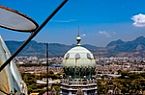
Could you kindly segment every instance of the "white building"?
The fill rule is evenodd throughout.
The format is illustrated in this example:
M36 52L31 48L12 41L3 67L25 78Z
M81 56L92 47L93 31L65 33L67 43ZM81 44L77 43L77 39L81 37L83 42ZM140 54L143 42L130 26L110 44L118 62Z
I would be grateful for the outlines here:
M64 55L63 64L65 76L64 77L61 81L61 89L60 94L63 95L97 95L97 85L96 81L93 77L95 74L95 65L96 65L94 57L92 53L88 50L80 45L81 38L78 34L77 41L77 45L71 49Z

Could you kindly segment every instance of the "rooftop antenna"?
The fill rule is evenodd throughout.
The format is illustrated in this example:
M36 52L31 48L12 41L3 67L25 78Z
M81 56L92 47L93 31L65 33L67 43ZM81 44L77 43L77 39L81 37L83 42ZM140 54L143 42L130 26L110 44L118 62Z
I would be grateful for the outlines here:
M48 85L49 85L48 81L49 83L48 78L48 64L49 66L48 59L48 43L46 43L46 61L47 71L46 69L47 73L47 85L46 89L47 91L47 95L49 95L48 92Z

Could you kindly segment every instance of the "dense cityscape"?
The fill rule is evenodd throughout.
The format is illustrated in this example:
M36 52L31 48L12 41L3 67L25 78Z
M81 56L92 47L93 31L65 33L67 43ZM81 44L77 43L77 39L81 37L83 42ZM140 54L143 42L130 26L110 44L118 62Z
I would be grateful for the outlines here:
M100 58L96 56L95 58L96 64L95 72L97 74L95 75L97 83L98 93L102 95L106 95L107 93L110 95L114 94L116 95L120 94L120 95L124 94L131 95L135 94L136 95L138 94L143 95L145 87L144 86L145 78L144 80L145 74L145 59L143 58L137 57L139 58L132 57L134 58L122 57L110 57L108 58L104 57L100 57ZM46 62L46 58L39 58L35 56L28 57L20 56L15 60L19 68L19 70L22 74L22 75L28 86L28 89L29 93L45 93L46 87L46 67L47 69ZM49 76L50 93L56 93L53 95L55 95L59 94L60 90L60 81L62 78L62 77L64 74L63 66L61 65L63 58L64 57L51 57L53 58L48 58L49 62L49 72L48 76Z

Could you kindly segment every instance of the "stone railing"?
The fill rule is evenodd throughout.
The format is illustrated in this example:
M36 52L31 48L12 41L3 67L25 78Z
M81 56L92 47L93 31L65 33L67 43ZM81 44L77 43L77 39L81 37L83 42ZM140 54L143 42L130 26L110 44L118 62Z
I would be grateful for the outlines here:
M87 85L85 84L90 85L96 85L97 83L97 81L93 79L89 80L78 79L76 80L62 79L61 82L63 84L67 84L72 85L70 84L75 85Z

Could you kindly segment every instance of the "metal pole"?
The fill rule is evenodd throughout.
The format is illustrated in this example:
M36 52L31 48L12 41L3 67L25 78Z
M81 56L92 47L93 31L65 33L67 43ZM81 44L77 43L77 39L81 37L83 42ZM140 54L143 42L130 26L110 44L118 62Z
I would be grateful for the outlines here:
M8 65L13 58L17 56L28 43L33 39L44 26L48 23L51 19L63 6L68 0L64 0L51 14L50 17L49 15L47 19L46 17L46 20L33 32L25 42L23 42L23 43L17 50L8 60L4 62L5 63L1 65L3 66L0 67L0 72Z
M46 43L46 60L47 72L47 95L48 95L48 64L49 66L48 61L48 43Z

